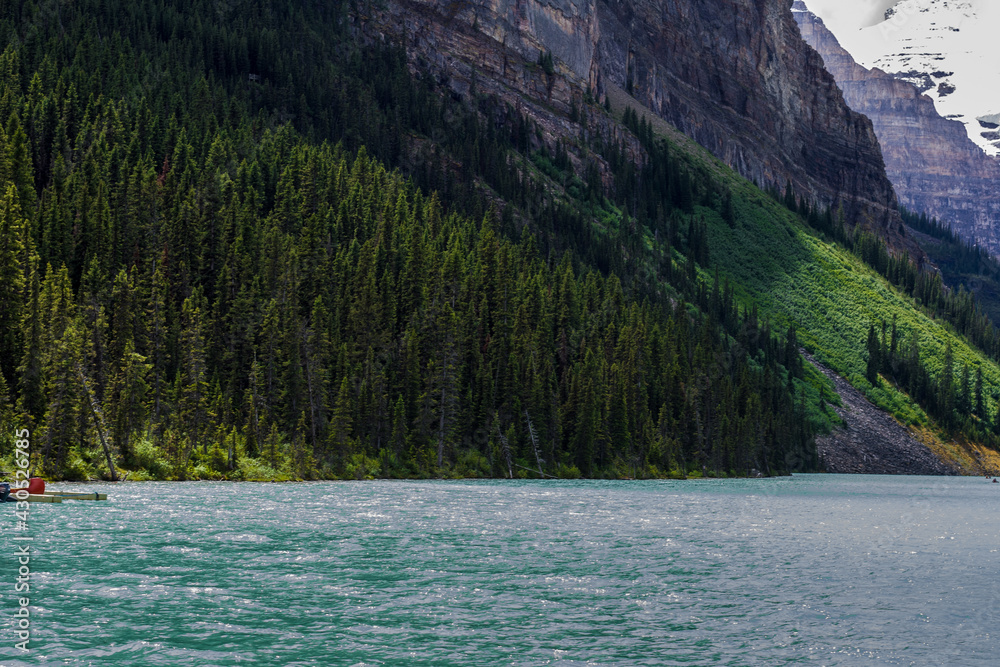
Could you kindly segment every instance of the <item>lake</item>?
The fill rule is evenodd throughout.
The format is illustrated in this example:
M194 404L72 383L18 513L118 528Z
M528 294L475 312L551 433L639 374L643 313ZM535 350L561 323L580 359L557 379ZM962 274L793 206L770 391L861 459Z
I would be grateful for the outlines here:
M278 484L226 483L139 483L85 486L109 493L110 501L31 505L27 532L32 541L30 653L15 650L16 558L10 554L0 570L9 610L0 652L1 665L423 665L430 666L529 665L994 665L1000 663L1000 487L979 478L798 475L779 479L662 481L397 481ZM14 504L0 505L0 528L8 554L14 553Z

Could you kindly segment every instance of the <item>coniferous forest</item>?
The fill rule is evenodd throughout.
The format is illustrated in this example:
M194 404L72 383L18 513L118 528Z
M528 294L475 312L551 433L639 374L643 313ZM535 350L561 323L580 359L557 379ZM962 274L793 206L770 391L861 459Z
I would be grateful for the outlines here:
M795 324L772 324L713 261L711 219L733 230L748 224L743 202L717 174L658 138L646 118L627 108L617 126L608 103L588 93L569 118L607 117L614 132L590 132L579 146L548 141L530 119L486 96L463 101L409 70L401 50L362 39L349 29L349 3L181 2L1 2L0 29L7 37L0 68L0 409L4 423L30 429L34 473L58 479L109 477L109 457L133 479L279 479L461 476L632 477L777 474L822 468L812 438L837 424L833 386L801 358ZM877 389L882 375L903 388L946 428L989 438L991 383L955 393L954 370L936 374L922 364L915 333L905 355L895 328L878 338L874 321L867 341L868 381ZM996 332L967 294L954 296L904 257L892 257L879 239L851 232L831 211L812 208L788 190L782 202L818 233L840 243L996 356ZM11 462L13 442L7 427L0 439L0 460ZM539 54L538 70L551 77L552 54Z
M619 234L594 234L577 211L548 200L529 174L508 168L513 153L565 168L565 156L545 154L527 121L512 114L499 124L450 100L408 73L400 54L387 47L357 45L344 33L344 6L303 7L289 3L195 3L3 3L1 28L9 40L0 60L0 184L0 371L0 399L5 421L31 430L35 473L66 480L110 475L99 437L103 435L118 466L137 478L282 478L405 476L622 476L770 474L817 466L794 331L772 331L751 308L738 306L729 287L699 276L708 251L697 222L677 214L670 222L676 248L658 259L672 280L625 275ZM619 155L620 192L580 180L580 199L610 205L636 188L636 170ZM404 173L394 171L412 135L450 137ZM672 198L683 212L699 188L674 164ZM513 201L497 205L482 194L482 182ZM457 160L474 166L470 176L448 166Z

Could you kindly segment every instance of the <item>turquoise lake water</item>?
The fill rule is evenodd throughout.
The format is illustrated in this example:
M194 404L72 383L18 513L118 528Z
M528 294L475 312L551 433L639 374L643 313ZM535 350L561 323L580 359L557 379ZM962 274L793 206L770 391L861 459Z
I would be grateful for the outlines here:
M626 482L558 481L329 482L279 485L240 483L141 483L85 487L110 493L110 501L31 505L28 534L32 536L30 653L14 649L16 557L6 556L0 575L9 611L0 642L0 665L457 665L1000 665L1000 487L975 478L798 475L783 479ZM14 504L0 505L0 529L8 555L13 553Z

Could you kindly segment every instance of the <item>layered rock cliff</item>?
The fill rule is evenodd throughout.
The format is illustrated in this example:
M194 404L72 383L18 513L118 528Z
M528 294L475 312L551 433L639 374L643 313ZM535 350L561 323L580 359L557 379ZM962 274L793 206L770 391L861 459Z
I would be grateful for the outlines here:
M933 100L938 112L944 117L962 122L970 139L992 157L1000 157L1000 138L996 131L998 122L989 118L1000 115L1000 68L996 67L996 29L1000 21L1000 3L993 0L821 0L806 0L809 9L826 22L826 26L859 64L870 69L876 68L911 83Z
M963 123L943 118L937 113L933 101L912 84L875 69L870 70L856 63L820 19L806 9L802 2L796 2L794 14L804 39L822 55L827 69L833 74L851 108L870 117L880 142L887 172L902 203L913 211L927 213L951 224L956 232L968 240L973 240L996 255L1000 254L1000 162L984 153L969 137Z
M391 0L362 23L363 29L404 44L415 67L432 73L463 97L473 90L491 93L532 118L551 136L576 136L563 117L586 88L602 99L611 89L620 87L750 179L783 187L786 181L816 202L843 207L847 219L878 230L897 246L909 245L895 210L896 200L871 122L850 109L819 55L801 39L787 0L459 0ZM554 66L547 72L535 66L540 52L551 52Z

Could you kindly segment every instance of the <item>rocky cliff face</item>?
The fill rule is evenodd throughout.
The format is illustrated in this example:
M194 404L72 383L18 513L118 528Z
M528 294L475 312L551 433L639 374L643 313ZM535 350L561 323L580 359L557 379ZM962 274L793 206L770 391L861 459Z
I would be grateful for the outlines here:
M887 172L901 202L912 210L929 214L952 224L955 231L967 239L975 241L994 254L1000 254L1000 162L988 156L970 140L962 123L940 117L931 98L922 94L915 86L876 69L868 70L857 63L819 19L798 2L794 14L804 39L822 55L827 68L834 76L851 108L870 117L880 142Z
M601 97L618 86L749 178L762 184L791 182L797 191L820 203L843 206L847 218L879 230L897 245L906 245L891 183L886 176L878 143L870 121L849 108L818 54L801 39L787 0L392 0L362 23L365 29L405 44L412 63L446 81L457 94L466 95L472 89L493 93L535 120L554 136L568 136L572 131L561 117L586 88ZM556 72L548 75L535 65L542 50L552 52Z
M796 189L826 203L859 201L860 205L848 211L849 217L866 210L886 226L890 221L883 208L893 206L894 194L884 174L878 143L868 120L849 110L817 54L802 42L788 8L790 3L780 0L727 0L667 2L661 0L601 4L602 40L599 46L600 69L606 78L630 88L635 96L743 174L762 183L792 181Z

